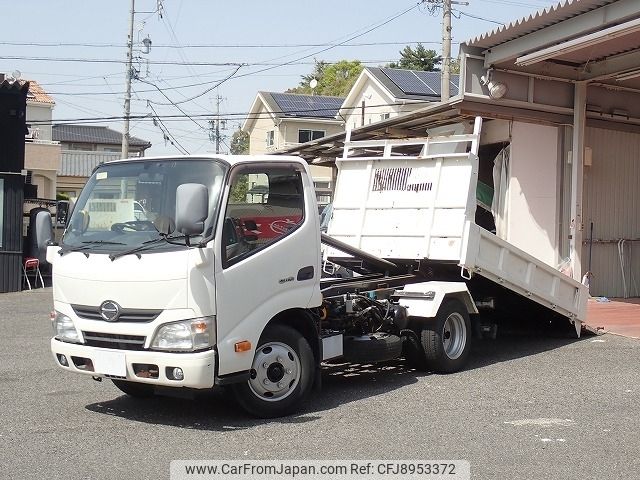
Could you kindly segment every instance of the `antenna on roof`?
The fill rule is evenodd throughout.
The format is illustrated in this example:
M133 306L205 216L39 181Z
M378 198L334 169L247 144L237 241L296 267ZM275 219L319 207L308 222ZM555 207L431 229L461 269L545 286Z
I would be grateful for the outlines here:
M7 81L11 84L15 83L16 81L20 80L21 76L21 72L20 71L16 69L7 77Z

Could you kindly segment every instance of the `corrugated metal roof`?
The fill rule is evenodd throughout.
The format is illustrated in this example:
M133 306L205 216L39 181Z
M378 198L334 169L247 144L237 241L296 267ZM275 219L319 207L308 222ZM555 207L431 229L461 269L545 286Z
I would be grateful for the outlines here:
M122 145L122 134L105 126L92 126L74 125L58 124L52 126L53 140L55 141L71 143L86 143L95 144L118 145ZM150 148L151 142L135 137L130 137L129 145Z
M59 176L89 177L96 166L103 163L120 158L120 154L116 153L104 152L65 151L64 151L61 153L61 159L60 166L57 172Z
M463 43L469 46L488 49L553 25L609 4L614 3L619 0L566 0L560 2L556 5L542 9L530 15L475 37Z

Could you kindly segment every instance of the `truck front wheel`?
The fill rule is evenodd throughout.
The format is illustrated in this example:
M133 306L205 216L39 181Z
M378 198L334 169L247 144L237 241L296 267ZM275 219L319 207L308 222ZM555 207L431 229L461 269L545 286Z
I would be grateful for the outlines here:
M260 418L272 418L290 414L298 409L311 390L314 376L314 364L313 353L307 340L295 329L282 325L271 325L266 328L257 347L250 372L250 379L246 382L232 385L232 389L239 404L249 413Z
M412 351L414 363L418 360L425 369L439 373L452 373L463 369L469 356L471 340L471 328L469 315L465 306L459 300L451 299L442 304L435 318L423 324L418 332L423 352ZM424 358L420 354L424 353Z

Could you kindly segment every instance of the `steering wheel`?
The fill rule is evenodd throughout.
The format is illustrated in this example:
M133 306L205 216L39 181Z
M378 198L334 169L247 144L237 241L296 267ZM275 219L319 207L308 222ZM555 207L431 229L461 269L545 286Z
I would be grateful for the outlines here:
M126 230L137 231L157 231L156 227L151 221L141 220L136 220L134 221L130 221L119 223L114 223L111 227L111 231L122 232Z

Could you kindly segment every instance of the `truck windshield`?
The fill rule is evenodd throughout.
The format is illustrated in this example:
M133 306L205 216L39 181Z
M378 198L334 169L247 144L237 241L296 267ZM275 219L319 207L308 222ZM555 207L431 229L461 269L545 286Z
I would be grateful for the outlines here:
M209 215L205 222L204 235L192 238L192 244L212 234L218 206L218 200L227 168L222 163L206 159L151 159L105 164L97 169L87 183L78 199L62 239L62 245L69 249L78 249L83 251L120 252L144 245L157 249L180 248L179 242L154 242L149 246L149 241L164 236L180 238L175 231L175 213L176 189L180 184L193 183L205 185L209 193Z

